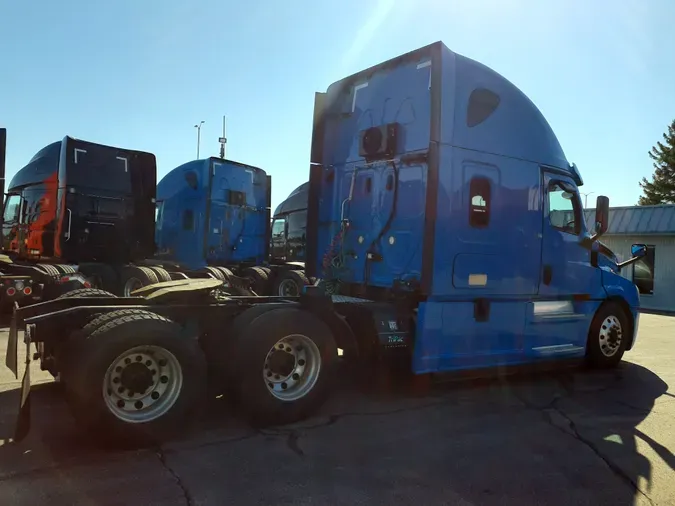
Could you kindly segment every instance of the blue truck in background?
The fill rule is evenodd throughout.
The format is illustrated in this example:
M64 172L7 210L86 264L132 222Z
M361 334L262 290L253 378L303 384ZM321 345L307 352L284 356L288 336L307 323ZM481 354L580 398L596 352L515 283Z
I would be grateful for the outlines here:
M174 268L197 270L210 269L218 276L230 273L249 279L257 294L299 295L301 287L309 283L303 272L302 249L306 219L306 192L294 191L278 208L272 225L270 221L272 178L262 169L230 160L212 157L207 159L190 161L170 171L158 183L155 221L156 259L165 263L175 263Z
M620 276L620 270L645 255L645 245L633 245L633 258L622 263L597 240L607 230L609 199L598 196L593 227L585 226L578 188L584 183L577 167L569 162L546 119L524 93L498 73L436 42L340 80L315 97L307 202L305 267L307 274L318 279L298 297L236 297L220 294L222 279L185 279L143 288L139 297L55 300L15 310L8 341L7 366L17 375L18 329L25 329L24 344L36 343L38 359L65 378L65 387L82 427L109 438L151 444L183 434L203 398L207 377L239 401L247 416L257 424L284 424L310 416L327 397L340 360L404 364L414 374L551 362L555 359L584 359L594 367L613 367L635 345L640 303L636 285ZM29 403L22 403L15 440L26 435ZM27 399L31 378L25 375L20 398Z

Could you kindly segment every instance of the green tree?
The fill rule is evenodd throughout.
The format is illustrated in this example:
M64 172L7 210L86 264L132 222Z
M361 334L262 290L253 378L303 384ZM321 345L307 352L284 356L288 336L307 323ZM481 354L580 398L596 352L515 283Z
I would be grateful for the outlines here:
M658 141L648 154L653 161L654 173L650 182L644 177L639 184L643 191L643 195L639 197L638 205L646 205L671 204L675 203L675 119L663 135L663 142Z

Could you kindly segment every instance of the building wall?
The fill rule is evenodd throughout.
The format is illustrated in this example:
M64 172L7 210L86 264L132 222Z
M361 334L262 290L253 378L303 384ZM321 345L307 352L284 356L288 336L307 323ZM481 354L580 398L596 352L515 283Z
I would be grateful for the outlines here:
M643 236L619 235L605 235L600 240L605 244L619 257L619 261L624 261L632 257L630 251L632 244L645 244L649 246L654 246L655 251L654 260L654 281L653 294L640 294L641 307L648 310L669 311L675 311L675 235L647 235ZM628 266L620 273L626 278L632 280L633 276L633 266Z

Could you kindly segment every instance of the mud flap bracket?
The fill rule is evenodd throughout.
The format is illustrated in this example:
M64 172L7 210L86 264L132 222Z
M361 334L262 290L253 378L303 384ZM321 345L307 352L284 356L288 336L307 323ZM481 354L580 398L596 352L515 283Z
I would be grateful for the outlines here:
M30 398L31 380L30 375L31 353L30 348L35 327L34 323L25 326L24 341L26 348L25 369L21 385L20 400L19 411L15 428L14 440L18 442L24 439L30 431L31 419Z

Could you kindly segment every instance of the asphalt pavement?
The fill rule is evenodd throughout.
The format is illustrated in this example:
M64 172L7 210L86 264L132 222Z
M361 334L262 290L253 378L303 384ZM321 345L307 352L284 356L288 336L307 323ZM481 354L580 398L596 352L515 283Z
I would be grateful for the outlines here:
M341 386L319 416L292 426L256 431L244 423L232 405L223 398L211 400L207 416L187 438L152 450L114 451L99 448L77 430L58 389L47 374L35 369L32 399L32 432L22 443L11 442L18 403L18 382L4 366L0 369L0 504L13 506L204 505L423 505L630 505L675 504L675 317L642 315L637 344L617 370L596 373L578 368L561 368L552 372L487 379L465 379L430 385L421 380L409 388L365 390L342 377ZM0 330L0 352L4 358L7 332Z

